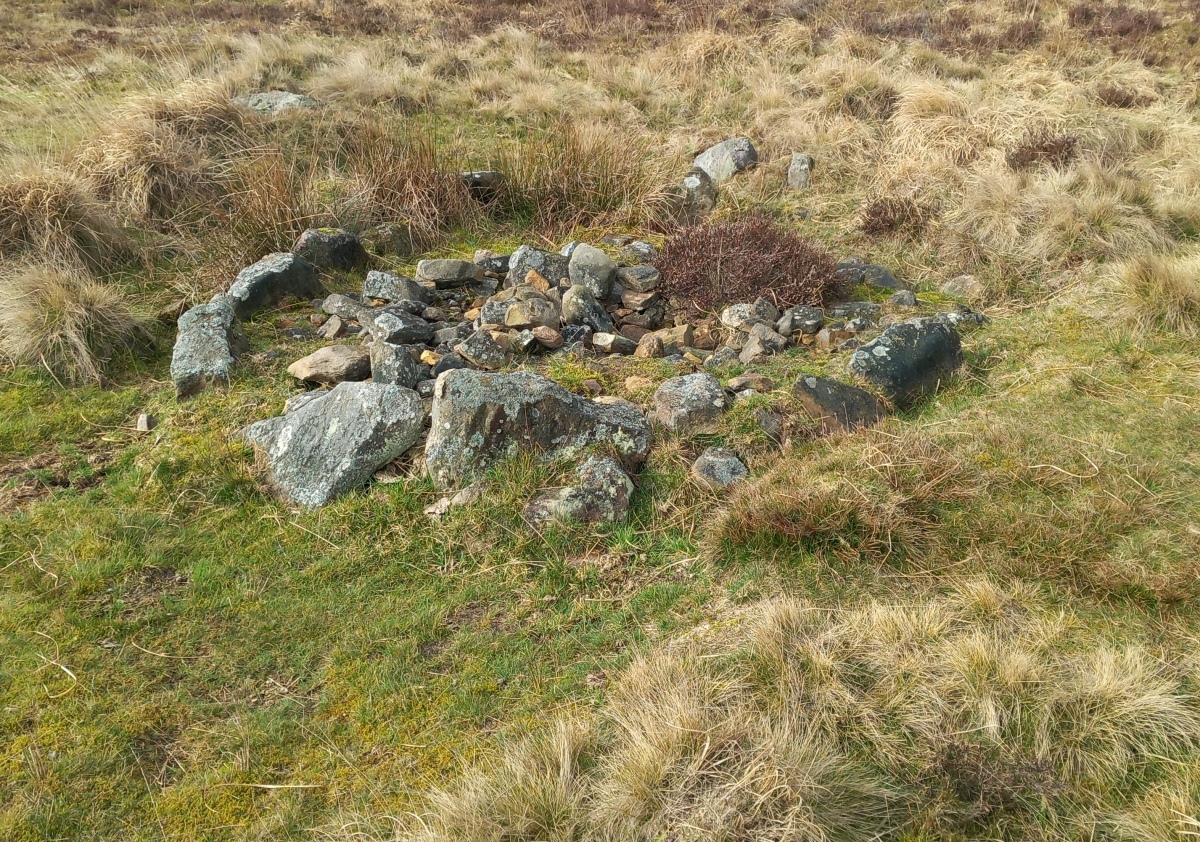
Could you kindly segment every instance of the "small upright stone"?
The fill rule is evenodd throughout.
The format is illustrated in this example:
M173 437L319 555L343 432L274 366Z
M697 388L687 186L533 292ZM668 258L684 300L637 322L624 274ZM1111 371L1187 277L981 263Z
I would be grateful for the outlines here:
M377 383L412 388L422 379L423 374L422 369L413 358L407 346L377 341L370 346L370 368L373 381Z
M665 347L661 338L653 333L650 333L643 336L639 341L637 347L634 352L635 357L647 359L655 359L665 356Z
M563 324L587 325L597 332L612 333L615 329L611 318L588 288L581 285L574 285L563 295L561 311Z
M960 337L954 328L935 319L917 318L888 327L882 335L854 351L848 363L849 372L862 377L878 389L900 409L909 408L925 395L933 391L963 364Z
M180 317L170 370L177 398L189 397L213 385L228 386L231 371L238 356L248 350L248 343L238 324L234 311L234 302L227 298L219 297L212 302L191 308Z
M137 432L146 433L151 431L156 427L158 422L156 417L147 413L140 413L136 422L136 428Z
M606 299L610 295L617 270L615 263L603 251L584 243L579 243L572 251L569 258L568 271L572 285L581 285L588 289L594 297L600 300Z
M330 228L308 229L301 234L292 249L293 253L302 257L320 269L352 271L366 267L369 257L360 237L355 234L340 229Z
M803 190L809 186L811 173L816 161L811 155L803 153L792 153L786 181L787 187L792 190Z

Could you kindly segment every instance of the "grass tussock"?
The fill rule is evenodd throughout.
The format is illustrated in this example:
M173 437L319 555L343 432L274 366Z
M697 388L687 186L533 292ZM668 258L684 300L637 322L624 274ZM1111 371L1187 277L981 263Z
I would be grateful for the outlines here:
M1200 255L1193 250L1173 254L1146 254L1112 267L1109 274L1113 284L1112 292L1121 309L1133 324L1144 330L1151 329L1168 331L1191 337L1200 336Z
M118 288L98 281L84 270L67 266L20 263L4 266L0 272L0 352L12 363L45 367L56 377L73 384L103 383L105 366L115 354L143 343L147 336L142 320L133 313L129 300Z
M966 579L941 599L868 603L839 612L784 598L742 610L739 622L640 659L624 672L591 722L568 721L511 748L498 765L471 773L458 788L436 794L419 830L399 837L414 842L485 840L783 839L870 840L917 832L929 840L1004 836L1011 839L1083 838L1163 819L1165 802L1184 805L1193 816L1197 801L1177 780L1200 770L1200 717L1184 652L1165 658L1136 647L1113 648L1070 612L1042 609L1030 589L1003 590L988 580Z

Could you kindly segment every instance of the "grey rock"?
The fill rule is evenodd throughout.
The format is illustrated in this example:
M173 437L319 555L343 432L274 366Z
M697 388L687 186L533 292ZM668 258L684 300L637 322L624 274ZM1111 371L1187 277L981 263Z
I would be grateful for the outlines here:
M810 155L803 153L792 153L786 180L786 186L791 190L801 190L809 188L811 172L815 165L815 159Z
M436 384L436 379L426 379L418 382L415 387L416 391L421 398L432 398Z
M640 339L634 352L635 357L647 359L661 358L665 356L665 347L660 337L652 333L645 335Z
M469 285L482 281L484 277L484 268L470 261L452 259L436 259L432 260L423 260L418 263L417 270L418 279L431 282L439 289L447 289Z
M294 110L316 108L322 105L320 101L308 96L281 90L274 90L235 97L232 101L234 105L245 108L265 116L274 116Z
M722 447L710 447L692 464L691 475L696 482L712 491L718 491L743 481L748 477L749 473L745 465L733 450Z
M574 486L549 492L534 499L525 509L523 517L532 526L539 527L552 521L594 523L616 522L624 519L634 490L633 483L617 460L603 456L592 456L577 468L578 483Z
M561 315L560 308L550 301L543 298L531 298L524 301L512 301L506 309L503 324L511 328L521 329L539 326L555 328L561 324Z
M331 316L335 316L345 321L353 321L363 324L370 324L374 313L373 309L346 295L340 294L333 294L323 300L321 306L323 311Z
M240 319L246 319L261 309L289 297L305 300L321 295L324 291L315 267L305 259L295 254L282 252L271 254L240 272L225 297L232 299L235 315Z
M776 324L776 331L784 336L790 336L796 333L807 335L814 335L822 329L825 319L823 311L816 307L804 306L790 308L785 311Z
M157 426L158 422L157 418L153 415L146 413L141 413L136 420L135 428L137 432L143 433L147 433L151 431Z
M396 386L362 382L343 382L319 400L314 400L286 415L262 421L245 428L239 435L259 452L273 485L285 500L304 507L319 507L368 482L375 472L410 448L424 431L424 415L420 399L414 391Z
M718 420L728 407L727 397L718 380L710 374L697 373L668 379L657 390L654 397L654 409L650 417L672 431L683 432L707 426Z
M510 268L510 255L502 255L497 253L484 250L478 250L474 257L474 262L484 269L485 273L491 273L495 275L504 275L508 273Z
M435 378L447 371L470 368L470 363L456 353L450 353L442 356L431 369L431 376Z
M569 259L571 258L575 250L581 243L580 241L574 240L564 245L559 251L559 254Z
M639 345L626 337L618 334L598 332L593 335L592 342L594 349L603 353L622 355L631 355L638 349Z
M704 366L708 370L713 371L728 367L739 362L739 354L737 350L727 347L723 347L716 350L711 357L706 360Z
M643 264L618 269L616 281L626 290L641 293L647 293L656 289L660 281L660 272L652 266Z
M777 308L767 299L760 297L755 302L748 304L744 303L731 305L723 310L720 316L721 323L727 328L747 332L756 324L765 323L774 323L779 317Z
M573 394L542 375L524 371L502 374L489 374L466 370L447 372L439 377L434 396L431 430L426 448L426 464L438 488L459 488L475 479L497 462L512 455L533 453L548 459L572 458L597 443L613 448L618 458L630 469L644 461L649 452L652 438L649 424L634 405L620 401L591 401Z
M539 344L548 350L556 350L564 345L564 338L561 332L548 326L540 326L532 329L531 333Z
M841 430L849 431L874 425L886 415L886 406L872 393L852 385L828 378L806 375L797 380L794 387L794 394L804 411L821 425L826 434Z
M305 230L297 240L292 249L293 253L303 258L319 269L351 271L365 267L370 259L360 237L355 234L340 229L322 228Z
M761 393L767 393L775 390L775 384L771 379L757 372L748 372L732 378L726 382L726 388L735 393L742 392L748 389Z
M335 345L322 348L288 366L288 373L300 381L332 385L345 381L357 381L364 380L371 376L371 355L368 349L360 345Z
M317 334L319 338L327 340L334 340L340 338L346 334L346 326L344 320L340 317L335 315L328 318L318 329Z
M917 306L917 299L915 293L909 290L902 290L895 293L889 298L888 302L891 306L911 308Z
M478 330L454 348L456 353L475 366L487 370L494 370L504 367L508 361L508 355L505 349L498 344L486 330Z
M865 264L861 269L860 282L879 288L897 290L907 290L908 286L896 278L892 271L886 267L876 264Z
M654 260L658 255L657 249L651 244L640 240L636 240L624 246L621 250L622 257L626 259L628 262L638 264L647 263Z
M561 313L563 324L585 325L597 332L608 333L615 333L615 327L610 316L586 287L579 285L574 285L563 294Z
M512 352L522 354L529 354L539 347L539 342L531 330L527 329L510 334Z
M212 302L195 306L180 316L177 323L178 329L170 370L177 398L189 397L213 385L228 386L231 371L239 355L248 350L248 343L236 319L233 301L219 297Z
M756 166L759 160L757 151L750 140L744 136L727 140L717 144L702 153L695 159L694 166L704 171L718 185L738 173Z
M833 305L826 310L826 317L830 319L843 319L866 318L873 321L877 320L882 310L882 305L877 303L864 301L849 301Z
M947 281L941 285L940 290L943 294L960 298L970 301L976 301L982 298L985 292L985 287L974 275L964 274Z
M381 341L393 344L427 344L433 337L433 327L422 318L398 308L387 307L374 311L369 310L359 321L371 332L374 341Z
M285 403L284 410L285 415L294 411L316 400L323 398L329 394L329 390L321 390L307 391L289 398Z
M581 242L573 250L569 258L568 271L571 284L582 286L588 289L597 300L607 299L611 293L617 270L616 264L603 251Z
M913 405L923 396L933 391L963 365L960 337L954 328L934 319L919 318L887 327L882 335L854 351L848 363L848 370L876 387L899 408L904 409Z
M413 358L408 346L376 341L370 347L370 364L372 380L377 383L412 388L422 379L421 368Z
M379 299L390 302L413 301L429 304L433 302L433 292L415 280L387 272L373 270L368 272L363 286L362 299Z
M940 313L935 316L938 321L954 328L973 328L982 326L989 321L985 315L960 305L958 309L952 311Z
M739 355L739 359L742 363L749 364L759 361L767 357L781 352L786 349L788 342L786 338L777 333L767 324L760 323L753 326L748 334L748 338Z
M679 183L668 189L667 194L671 209L683 224L693 223L709 215L716 207L718 196L717 184L704 169L692 168Z
M561 279L569 277L569 259L562 255L523 245L511 254L507 285L514 286L525 282L526 275L531 271L535 271L546 279L552 287L558 285Z

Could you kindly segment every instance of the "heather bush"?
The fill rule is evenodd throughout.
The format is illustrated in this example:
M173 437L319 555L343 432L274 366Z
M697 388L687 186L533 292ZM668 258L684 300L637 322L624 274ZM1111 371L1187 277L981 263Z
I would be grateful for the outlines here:
M1064 168L1077 157L1080 139L1078 135L1065 133L1055 133L1044 129L1026 135L1017 145L1007 151L1006 162L1010 168L1017 171L1031 169L1044 163L1056 168Z

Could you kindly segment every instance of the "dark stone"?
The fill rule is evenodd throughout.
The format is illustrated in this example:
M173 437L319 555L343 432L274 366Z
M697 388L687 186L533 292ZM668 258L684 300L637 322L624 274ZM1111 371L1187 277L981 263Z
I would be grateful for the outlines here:
M324 290L315 267L302 257L292 253L275 253L242 270L234 281L225 297L233 302L234 313L238 319L246 319L263 308L276 303L286 298L307 299L323 294Z
M848 370L871 383L899 408L904 409L913 405L923 396L933 391L963 365L960 337L954 328L935 319L919 318L888 327L881 336L855 350L848 363Z
M805 375L796 380L794 394L804 410L815 420L819 422L826 433L842 430L853 430L874 425L886 415L886 407L875 395L863 389L828 378Z

